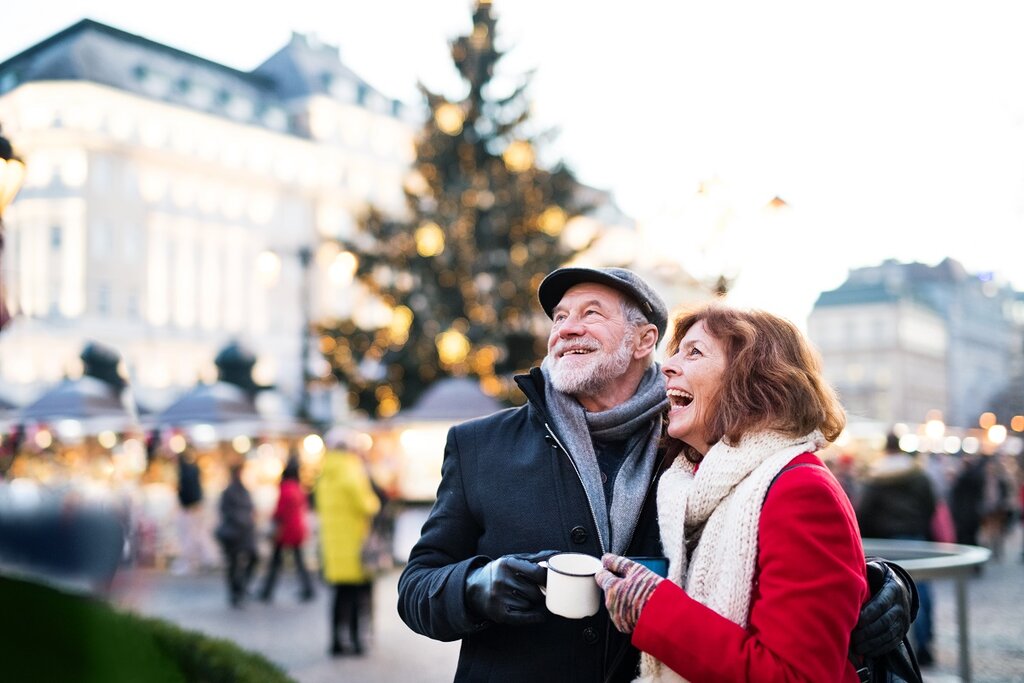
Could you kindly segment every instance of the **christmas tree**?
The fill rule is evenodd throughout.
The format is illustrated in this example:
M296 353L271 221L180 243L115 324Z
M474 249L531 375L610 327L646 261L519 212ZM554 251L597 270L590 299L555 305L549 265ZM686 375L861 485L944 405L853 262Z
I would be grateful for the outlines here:
M558 238L568 220L584 211L579 183L563 164L547 170L537 166L536 151L546 132L531 131L526 74L504 95L494 80L497 65L504 53L494 46L496 20L487 1L474 6L472 32L451 42L451 59L469 91L462 99L452 100L419 85L431 112L417 140L416 158L405 185L408 215L394 218L371 208L345 246L356 258L355 279L375 296L389 312L390 322L375 329L362 329L351 319L321 327L321 347L336 377L348 386L351 408L384 418L413 403L431 383L448 376L476 377L485 393L512 400L511 375L537 363L545 354L547 325L535 297L541 279L574 255Z

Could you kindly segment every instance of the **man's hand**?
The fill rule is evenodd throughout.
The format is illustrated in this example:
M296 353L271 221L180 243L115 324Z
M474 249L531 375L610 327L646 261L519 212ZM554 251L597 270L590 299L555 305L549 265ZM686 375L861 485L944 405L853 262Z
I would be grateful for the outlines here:
M913 581L902 567L878 558L868 558L867 573L871 595L861 610L858 622L851 636L850 650L856 655L872 657L879 656L896 648L906 635L917 611L917 594Z
M612 554L605 554L602 558L603 569L594 578L605 593L605 603L612 621L618 630L627 634L632 632L649 597L663 579L645 567L624 557Z
M465 594L468 605L477 615L497 623L510 624L529 624L543 621L547 614L540 586L546 584L546 569L536 563L553 555L556 551L545 551L540 553L508 555L499 558L471 571L466 578Z

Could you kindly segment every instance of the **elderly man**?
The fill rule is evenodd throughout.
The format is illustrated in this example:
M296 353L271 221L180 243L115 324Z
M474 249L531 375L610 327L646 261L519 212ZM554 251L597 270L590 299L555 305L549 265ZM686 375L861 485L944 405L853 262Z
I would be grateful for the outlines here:
M458 425L449 431L437 500L399 581L399 614L412 630L439 640L463 639L455 680L472 681L629 681L636 675L638 653L612 625L603 606L596 615L574 621L547 613L541 591L547 572L536 563L556 552L577 552L599 557L605 552L634 556L662 555L655 511L655 485L663 457L660 445L666 399L664 382L653 359L657 343L667 327L667 308L656 292L635 273L621 268L561 268L548 275L539 287L539 300L553 323L542 367L515 379L528 400L526 405ZM892 646L890 632L906 632L909 597L893 586L867 605L873 645Z

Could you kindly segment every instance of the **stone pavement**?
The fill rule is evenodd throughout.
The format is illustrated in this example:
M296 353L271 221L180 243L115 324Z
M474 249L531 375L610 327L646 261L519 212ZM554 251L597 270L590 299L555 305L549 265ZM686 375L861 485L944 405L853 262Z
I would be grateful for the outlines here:
M271 604L253 601L238 609L229 608L224 581L219 574L209 573L187 576L177 576L154 570L127 571L117 582L114 601L121 606L145 615L164 618L183 627L230 640L249 651L258 652L279 665L299 683L337 683L341 681L406 682L439 683L452 681L460 644L437 642L414 633L398 618L396 610L398 571L389 573L377 581L374 588L374 622L371 637L367 639L368 653L362 656L330 657L328 653L330 591L320 584L313 602L299 602L297 580L286 563Z
M398 618L396 612L397 571L378 580L374 590L375 618L369 653L361 657L332 658L327 655L328 591L321 587L314 602L300 603L296 578L285 568L273 604L254 602L239 611L229 608L221 575L178 576L152 570L131 570L123 572L116 582L114 602L143 614L164 618L185 627L232 640L247 650L259 652L283 667L298 683L330 683L354 681L439 683L452 680L458 653L458 643L439 643L413 633ZM1004 560L990 562L980 576L970 581L969 602L974 683L1024 683L1024 565L1021 561L1021 535L1019 526L1008 541ZM937 666L926 672L927 683L958 682L953 581L935 581Z

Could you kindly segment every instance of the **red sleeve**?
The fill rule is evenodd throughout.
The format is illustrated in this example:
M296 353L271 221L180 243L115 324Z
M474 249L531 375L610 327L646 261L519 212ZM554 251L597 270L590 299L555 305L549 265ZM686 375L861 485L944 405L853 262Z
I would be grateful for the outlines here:
M848 642L867 592L863 551L854 513L837 482L824 467L799 467L783 473L771 488L763 507L759 525L760 546L751 601L750 624L745 630L690 598L680 587L664 580L646 604L631 639L635 646L650 653L690 681L783 682L857 681L857 676L847 658ZM819 462L812 456L803 455L794 460Z
M287 504L287 500L286 487L279 487L279 493L272 518L277 521L283 521Z

